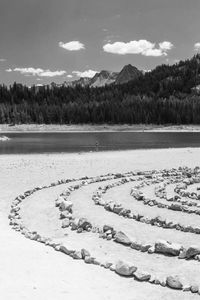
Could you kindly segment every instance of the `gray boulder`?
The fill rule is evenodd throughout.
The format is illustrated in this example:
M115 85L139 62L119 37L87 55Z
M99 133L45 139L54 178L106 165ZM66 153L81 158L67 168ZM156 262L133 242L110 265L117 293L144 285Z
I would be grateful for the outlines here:
M110 230L112 232L113 231L113 227L109 225L104 225L103 228L103 232L106 232Z
M73 205L74 204L70 201L62 201L59 206L60 210L62 211L69 210L67 211L71 212Z
M183 285L180 281L179 277L177 276L168 276L166 280L166 282L167 286L168 286L173 289L176 289L181 290L183 287Z
M117 214L119 214L121 211L122 213L123 207L121 206L116 206L113 208L113 212Z
M158 253L168 254L172 255L177 256L179 255L182 248L182 246L178 244L167 242L169 241L160 240L155 243L155 252Z
M67 210L63 211L60 213L60 218L63 219L67 218L70 219L72 218L72 214Z
M142 248L142 244L140 242L136 241L132 241L131 246L132 249L139 250L139 252Z
M60 251L68 255L72 254L76 251L68 249L65 245L61 245L60 247Z
M116 233L115 236L114 241L125 245L129 245L131 244L131 240L122 232L120 231Z
M186 258L186 254L187 250L185 249L186 248L182 249L178 257L180 259L185 259Z
M56 199L56 204L54 205L59 206L60 206L60 205L64 200L64 198L60 196Z
M134 273L134 277L139 281L149 281L151 277L151 275L145 272L141 272L137 271Z
M83 248L82 250L81 248L81 254L83 259L86 259L84 258L88 256L89 258L90 254L89 251Z
M71 228L73 230L77 230L78 228L79 219L77 217L76 219L70 222Z
M169 209L176 211L181 211L182 209L181 205L179 204L172 203L169 207Z
M78 223L78 227L84 229L82 230L87 230L88 228L92 228L92 226L90 222L85 218L81 218Z
M116 263L115 270L115 272L120 275L125 276L129 276L133 275L133 274L137 269L137 267L130 265L127 263L120 260Z
M186 258L188 259L193 257L199 254L200 254L200 247L198 246L192 245L194 246L191 246L187 249L186 254Z
M93 264L95 259L95 258L90 256L86 256L84 259L85 263L89 264Z
M75 251L75 253L73 253L73 258L76 259L82 259L82 256L81 251Z
M199 292L199 288L198 285L192 285L190 288L191 292L194 293L198 293Z
M68 220L67 218L63 220L62 223L62 228L66 228L69 227L70 223L69 218Z

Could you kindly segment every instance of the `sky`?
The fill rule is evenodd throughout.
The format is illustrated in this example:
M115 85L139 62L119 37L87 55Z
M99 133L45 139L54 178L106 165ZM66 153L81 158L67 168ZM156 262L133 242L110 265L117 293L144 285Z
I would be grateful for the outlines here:
M92 77L97 72L103 70L120 71L124 65L131 64L142 70L150 70L161 64L173 64L182 59L190 58L200 50L200 0L90 0L0 0L0 84L12 84L14 81L28 85L35 84L39 85L54 82L61 83L65 81L74 80L84 76Z

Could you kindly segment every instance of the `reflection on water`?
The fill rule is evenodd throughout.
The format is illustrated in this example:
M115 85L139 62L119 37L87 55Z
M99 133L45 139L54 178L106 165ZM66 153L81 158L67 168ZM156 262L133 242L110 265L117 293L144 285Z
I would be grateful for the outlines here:
M137 149L168 148L179 147L200 147L200 133L196 132L193 133L189 132L158 132L99 132L79 133L71 132L65 133L62 132L58 133L8 133L5 135L11 139L5 142L0 142L0 154L39 153L71 152L89 151L114 150Z

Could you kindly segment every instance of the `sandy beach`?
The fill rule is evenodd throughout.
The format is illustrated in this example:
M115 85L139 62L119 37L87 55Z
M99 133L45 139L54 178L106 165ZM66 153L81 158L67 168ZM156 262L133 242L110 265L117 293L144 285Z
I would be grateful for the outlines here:
M0 180L1 193L0 210L0 234L1 238L0 257L0 296L5 300L38 299L53 299L59 300L70 299L89 299L98 300L103 299L118 300L123 298L127 300L132 299L149 299L153 300L166 299L199 299L198 295L181 292L146 283L135 282L132 278L124 278L94 265L87 265L81 261L75 260L42 244L29 240L11 229L8 218L11 202L19 194L38 185L44 185L63 178L78 178L82 176L94 176L114 172L125 172L137 170L146 170L170 168L182 166L194 167L200 165L200 149L183 149L143 150L76 154L30 155L4 155L0 156L1 175ZM52 213L51 201L60 191L53 190L48 194L42 194L24 205L22 213L28 225L44 231L48 234L52 234L54 227L54 218L56 213ZM42 211L40 206L47 204L47 208L43 206ZM82 197L87 194L82 193ZM40 200L42 204L38 204Z
M11 126L7 124L0 124L0 133L13 132L144 132L142 131L149 132L200 132L200 125L166 125L144 124L135 124L131 125L127 124L113 125L104 124L100 125L90 124L70 125L46 124L22 124Z

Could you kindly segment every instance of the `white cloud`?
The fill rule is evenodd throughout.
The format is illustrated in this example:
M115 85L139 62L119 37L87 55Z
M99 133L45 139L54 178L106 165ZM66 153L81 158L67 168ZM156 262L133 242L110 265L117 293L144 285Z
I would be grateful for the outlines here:
M99 72L98 71L90 70L90 69L82 72L80 71L73 71L72 73L77 75L79 77L87 77L91 78L94 77L95 74Z
M116 54L122 55L129 54L140 54L146 56L161 56L165 55L166 56L168 51L172 49L173 45L171 42L166 41L159 43L158 47L155 46L157 45L146 40L137 40L139 41L134 40L136 41L131 41L126 43L122 42L108 43L103 46L103 50L106 52Z
M67 75L67 78L72 78L73 76L74 75L69 75L71 74Z
M155 49L148 49L144 50L141 54L145 56L152 56L157 57L165 55L163 56L165 56L168 54L160 49L153 48Z
M66 71L60 70L52 71L48 70L50 69L44 70L40 68L36 68L28 67L26 68L22 68L8 69L5 71L10 72L18 72L22 74L22 75L29 76L49 77L61 76L66 74Z
M2 58L1 57L0 62L5 62L7 60Z
M167 51L172 49L173 48L173 44L172 43L168 41L164 41L164 42L159 43L159 48L164 51Z
M200 51L200 42L198 42L194 44L194 50L196 51Z
M61 76L66 74L66 71L61 70L53 71L47 70L45 70L39 74L39 76L44 77L52 77Z
M77 51L83 49L85 49L85 45L78 41L71 41L66 43L60 42L59 43L59 47L63 48L70 51Z

